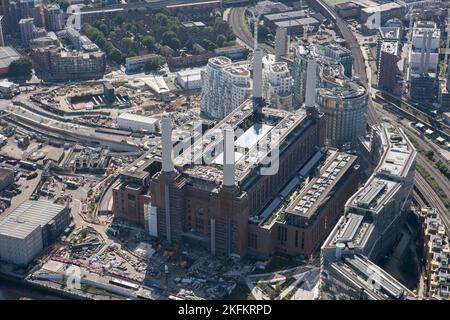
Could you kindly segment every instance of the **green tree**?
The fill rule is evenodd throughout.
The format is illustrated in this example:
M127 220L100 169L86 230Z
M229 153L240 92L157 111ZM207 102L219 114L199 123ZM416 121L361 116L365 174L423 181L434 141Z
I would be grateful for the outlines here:
M227 39L224 35L220 34L219 34L216 39L216 42L214 42L218 45L216 46L223 47L224 45L224 44L227 40Z
M144 70L148 72L151 72L158 71L165 62L164 59L160 58L159 59L151 60L146 62L144 66Z
M181 48L181 43L176 34L172 31L167 31L163 34L162 39L163 44L167 45L172 48L172 49L177 50Z
M31 76L32 70L32 64L31 60L27 57L22 57L12 62L9 67L9 76L14 77L27 77Z
M432 150L428 150L426 154L426 156L429 160L433 160L434 156L434 151Z
M116 48L115 48L110 51L112 52L109 52L109 56L111 60L119 64L121 64L123 61L123 56L121 52L121 51Z
M149 35L148 35L143 38L142 43L149 51L154 51L155 49L155 38L153 36Z
M263 42L267 40L270 33L270 29L267 27L263 25L259 25L258 28L258 39Z

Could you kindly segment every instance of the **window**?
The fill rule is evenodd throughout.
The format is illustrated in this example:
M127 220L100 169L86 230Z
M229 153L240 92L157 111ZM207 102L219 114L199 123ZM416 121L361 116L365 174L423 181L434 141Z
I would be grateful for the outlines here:
M257 235L253 233L249 233L248 236L248 247L250 248L257 249Z

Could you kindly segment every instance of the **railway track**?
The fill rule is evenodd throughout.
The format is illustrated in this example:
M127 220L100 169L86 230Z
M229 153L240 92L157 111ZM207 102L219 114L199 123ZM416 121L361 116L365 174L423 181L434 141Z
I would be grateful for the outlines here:
M248 47L253 50L254 44L254 39L253 35L248 28L245 22L245 17L246 5L241 7L237 7L231 8L228 22L233 32L236 36L239 39ZM265 51L272 54L275 52L274 48L264 43L258 43L258 46Z
M439 197L426 181L420 174L416 173L415 178L415 186L426 200L428 203L428 205L436 209L445 227L447 235L450 236L450 219L448 210Z

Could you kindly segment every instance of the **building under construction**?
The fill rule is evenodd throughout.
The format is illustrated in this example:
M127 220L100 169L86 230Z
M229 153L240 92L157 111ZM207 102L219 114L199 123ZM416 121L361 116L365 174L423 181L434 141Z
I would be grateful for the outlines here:
M199 135L189 136L186 140L173 139L171 119L165 117L161 120L162 142L161 152L151 151L122 175L120 184L114 188L114 213L116 217L131 220L144 225L149 234L176 246L188 243L205 248L213 254L247 256L266 258L277 252L293 255L309 255L316 249L342 213L346 199L356 190L358 173L357 157L324 147L325 135L323 118L315 104L316 80L316 66L310 65L305 107L294 112L270 108L262 98L262 52L256 51L253 72L253 100L247 100L206 132L194 130Z

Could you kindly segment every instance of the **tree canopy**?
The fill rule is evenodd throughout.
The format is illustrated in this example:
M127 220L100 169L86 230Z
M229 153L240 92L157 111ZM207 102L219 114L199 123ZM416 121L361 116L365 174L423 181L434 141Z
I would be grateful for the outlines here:
M32 72L32 64L31 60L27 57L22 57L12 62L9 67L9 76L14 77L27 77L31 76Z

